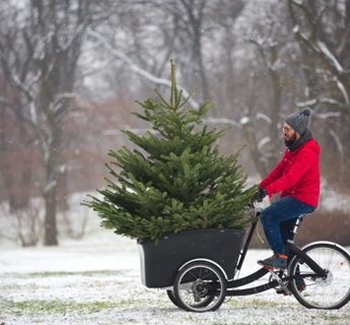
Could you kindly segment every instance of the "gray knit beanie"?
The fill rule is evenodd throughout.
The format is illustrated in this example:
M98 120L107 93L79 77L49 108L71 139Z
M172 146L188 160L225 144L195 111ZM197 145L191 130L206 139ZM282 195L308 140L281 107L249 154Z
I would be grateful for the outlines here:
M305 109L301 111L295 112L291 114L286 118L285 122L289 124L293 129L301 135L307 130L308 126L309 116L311 112L312 111L308 108Z

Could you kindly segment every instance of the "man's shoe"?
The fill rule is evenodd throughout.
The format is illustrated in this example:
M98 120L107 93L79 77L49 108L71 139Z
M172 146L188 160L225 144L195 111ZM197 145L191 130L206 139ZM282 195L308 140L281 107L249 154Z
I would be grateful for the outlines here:
M275 253L273 256L268 258L264 260L260 260L259 259L258 264L263 266L265 268L270 270L277 269L281 269L283 270L287 268L288 260L288 256L284 254Z
M270 263L272 262L277 258L278 254L279 253L274 253L273 255L263 260L259 260L257 263L260 265L263 265L263 263Z

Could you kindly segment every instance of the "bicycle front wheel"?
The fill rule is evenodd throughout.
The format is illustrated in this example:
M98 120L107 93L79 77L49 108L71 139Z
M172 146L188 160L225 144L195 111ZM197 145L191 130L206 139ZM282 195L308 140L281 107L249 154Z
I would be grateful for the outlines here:
M213 311L218 309L224 301L226 293L227 283L223 273L218 267L211 263L206 261L196 261L189 264L179 271L174 284L174 297L181 307L186 311L199 312Z
M292 278L290 281L290 287L293 294L298 301L307 308L324 309L339 309L349 302L350 298L350 256L346 250L337 244L329 242L316 242L304 248L303 251L309 256L322 268L326 271L327 275L325 278L318 277L313 270L305 263L301 257L296 256L290 264L289 273Z

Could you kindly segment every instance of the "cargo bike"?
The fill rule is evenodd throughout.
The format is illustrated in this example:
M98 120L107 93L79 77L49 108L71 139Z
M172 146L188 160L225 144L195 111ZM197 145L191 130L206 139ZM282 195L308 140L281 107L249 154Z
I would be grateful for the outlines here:
M348 303L350 299L350 256L346 249L335 243L327 241L321 241L313 242L301 248L295 245L292 238L288 243L288 250L296 255L290 262L287 270L269 270L262 268L242 278L238 277L244 263L251 242L259 221L259 211L255 211L257 216L251 224L249 232L239 229L210 229L192 230L166 236L156 243L145 240L138 241L141 265L141 278L144 285L149 288L158 288L165 289L170 300L178 307L187 311L202 312L217 310L228 296L243 296L259 293L271 289L293 295L304 307L319 309L339 309ZM253 286L248 286L264 277L266 275L266 283ZM299 217L294 230L295 235L303 216ZM304 286L299 288L300 279L302 279Z

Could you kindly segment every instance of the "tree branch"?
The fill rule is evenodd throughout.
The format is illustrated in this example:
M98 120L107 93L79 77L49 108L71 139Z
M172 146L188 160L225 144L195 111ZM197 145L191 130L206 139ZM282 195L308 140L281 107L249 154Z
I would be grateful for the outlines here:
M145 70L136 65L128 56L112 47L106 39L102 35L91 29L88 29L88 34L92 37L107 49L112 55L128 65L131 70L137 74L145 78L155 84L162 85L169 87L172 86L170 80L165 79L157 77ZM189 102L193 108L199 108L199 104L192 98L190 93L187 90L180 86L177 86L182 90L184 97L190 97Z

